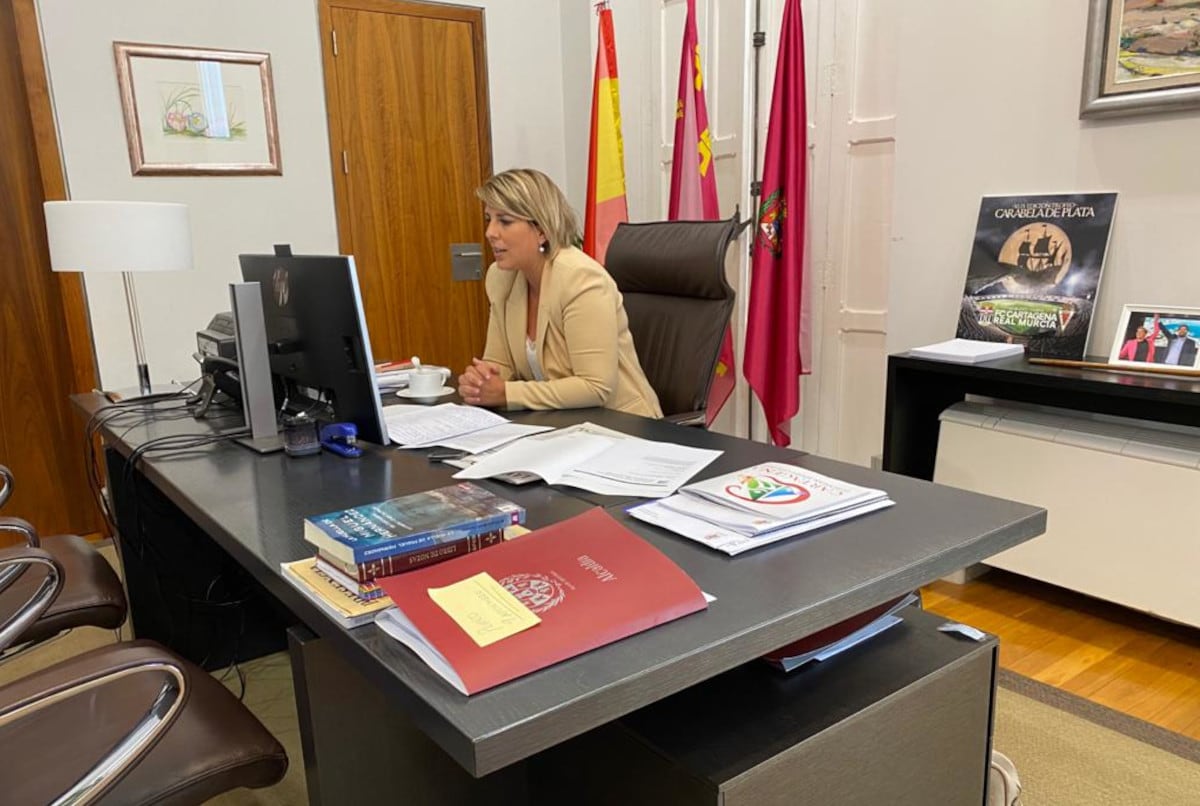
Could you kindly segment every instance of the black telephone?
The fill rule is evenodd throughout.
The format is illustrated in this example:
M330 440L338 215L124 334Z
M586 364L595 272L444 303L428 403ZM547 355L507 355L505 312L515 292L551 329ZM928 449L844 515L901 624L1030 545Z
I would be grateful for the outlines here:
M206 356L201 360L202 373L197 405L192 414L197 420L205 417L217 393L221 393L230 399L232 405L238 408L242 406L242 395L238 364L236 360L219 356Z

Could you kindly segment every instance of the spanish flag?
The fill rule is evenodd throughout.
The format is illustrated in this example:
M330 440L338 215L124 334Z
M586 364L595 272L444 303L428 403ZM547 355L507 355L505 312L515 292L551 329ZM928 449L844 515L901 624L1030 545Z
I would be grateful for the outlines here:
M622 138L620 124L619 90L612 13L606 2L599 5L599 32L594 81L583 250L603 264L608 243L618 223L628 220Z

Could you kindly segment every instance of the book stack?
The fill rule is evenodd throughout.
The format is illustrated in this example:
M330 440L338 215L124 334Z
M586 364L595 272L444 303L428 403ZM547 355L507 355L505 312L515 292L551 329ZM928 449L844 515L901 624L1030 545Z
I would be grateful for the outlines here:
M777 462L768 462L683 487L677 495L633 507L628 513L639 519L659 526L730 555L733 555L894 505L885 491L856 485L796 466Z
M466 482L308 518L304 524L304 539L316 549L315 557L301 561L305 574L299 574L295 563L284 564L284 576L308 596L330 594L332 584L338 592L321 597L328 603L344 604L347 596L352 597L355 604L372 614L391 604L377 580L440 562L500 543L525 521L525 509L473 483ZM312 585L314 576L328 584Z

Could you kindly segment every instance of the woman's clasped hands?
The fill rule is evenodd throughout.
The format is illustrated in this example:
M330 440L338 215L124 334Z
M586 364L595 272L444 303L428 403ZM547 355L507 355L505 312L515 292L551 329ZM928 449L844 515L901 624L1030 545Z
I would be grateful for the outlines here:
M458 378L458 392L464 402L471 405L490 406L502 406L506 405L505 383L496 365L474 357L471 363Z

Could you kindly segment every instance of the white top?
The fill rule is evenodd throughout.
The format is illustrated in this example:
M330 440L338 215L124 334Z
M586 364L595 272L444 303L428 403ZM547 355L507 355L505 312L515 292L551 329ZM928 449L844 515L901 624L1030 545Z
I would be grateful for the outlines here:
M525 341L526 353L527 360L531 369L534 381L541 381L545 380L542 368L537 358L535 342L527 337Z

